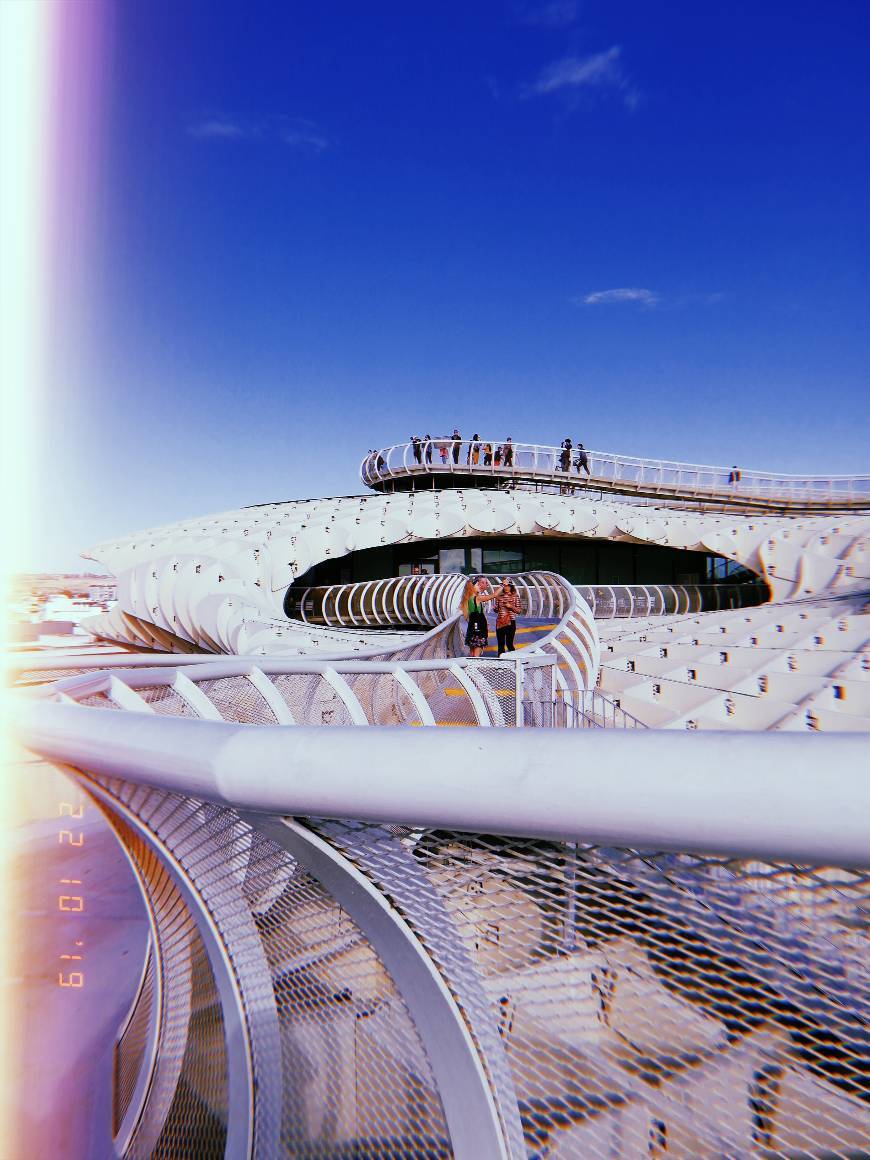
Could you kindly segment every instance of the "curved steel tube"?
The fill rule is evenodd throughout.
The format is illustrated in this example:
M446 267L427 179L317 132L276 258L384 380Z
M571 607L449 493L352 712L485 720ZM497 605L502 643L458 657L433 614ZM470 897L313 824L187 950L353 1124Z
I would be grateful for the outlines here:
M486 1157L520 1160L525 1154L521 1122L503 1045L493 1025L485 995L443 902L430 892L421 869L394 838L393 857L402 859L402 875L394 875L386 896L341 851L307 827L291 819L266 819L250 812L242 815L248 823L282 848L319 881L374 945L405 1001L428 1051L448 1125L454 1156L471 1160ZM414 917L416 931L430 936L427 943L450 940L449 958L468 958L470 970L465 971L462 1008L405 916ZM478 982L475 995L470 994L467 979ZM471 1009L478 1016L469 1027Z
M478 730L386 730L308 727L255 729L245 725L138 714L123 714L19 698L12 733L20 743L47 758L108 775L209 798L228 805L276 813L320 817L338 817L482 832L773 858L800 863L870 865L870 780L863 776L866 741L860 734L814 735L591 730L582 740L582 765L578 768L578 741L570 730L489 730L485 762L478 761ZM825 770L825 793L819 794L819 770Z

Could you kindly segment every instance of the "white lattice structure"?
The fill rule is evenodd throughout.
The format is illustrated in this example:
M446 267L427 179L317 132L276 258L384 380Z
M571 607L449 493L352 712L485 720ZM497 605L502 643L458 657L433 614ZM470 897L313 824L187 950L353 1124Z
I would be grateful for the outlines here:
M140 647L270 655L339 654L371 647L367 633L295 625L283 615L283 600L288 587L315 564L378 545L485 535L554 536L648 544L712 552L742 565L765 578L776 601L862 590L870 583L867 515L763 516L642 506L610 498L459 489L424 491L263 505L153 529L92 549L89 555L118 577L118 606L90 625L98 634ZM399 648L409 640L398 634L392 643Z

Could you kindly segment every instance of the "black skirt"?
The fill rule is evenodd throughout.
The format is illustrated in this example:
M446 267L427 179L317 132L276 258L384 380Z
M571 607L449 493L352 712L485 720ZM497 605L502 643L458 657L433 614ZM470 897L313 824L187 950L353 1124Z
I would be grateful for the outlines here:
M465 641L466 646L470 648L484 648L487 642L489 629L486 615L482 612L473 612L469 615Z

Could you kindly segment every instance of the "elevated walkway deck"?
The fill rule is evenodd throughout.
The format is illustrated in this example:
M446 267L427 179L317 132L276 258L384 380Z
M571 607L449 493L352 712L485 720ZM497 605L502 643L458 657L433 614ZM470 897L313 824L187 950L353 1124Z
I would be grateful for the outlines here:
M526 488L596 494L614 493L645 500L700 506L721 510L781 514L870 510L870 475L794 475L631 457L603 451L532 444L443 439L396 444L370 453L359 467L362 483L378 491L424 488Z

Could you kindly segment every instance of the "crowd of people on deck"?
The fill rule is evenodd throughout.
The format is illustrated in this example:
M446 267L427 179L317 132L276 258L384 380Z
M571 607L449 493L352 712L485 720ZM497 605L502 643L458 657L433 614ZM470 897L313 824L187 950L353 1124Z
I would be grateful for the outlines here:
M431 466L436 456L441 466L459 466L465 449L464 462L467 467L513 468L515 461L515 448L511 435L502 443L482 442L477 432L466 442L456 427L452 434L439 437L412 435L409 441L414 464ZM575 469L578 475L584 470L587 477L591 476L588 454L582 442L575 443L566 436L554 458L553 469L568 473ZM380 450L371 449L368 456L368 463L380 474L387 466Z

